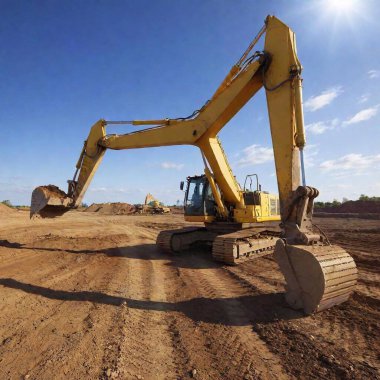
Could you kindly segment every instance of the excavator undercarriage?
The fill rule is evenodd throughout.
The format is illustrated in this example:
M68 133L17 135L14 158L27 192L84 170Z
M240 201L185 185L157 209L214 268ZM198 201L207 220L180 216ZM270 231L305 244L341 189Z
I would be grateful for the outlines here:
M180 229L161 231L157 238L156 243L160 249L167 253L177 254L190 249L195 246L205 248L211 250L212 258L216 261L229 265L236 265L244 261L273 253L277 238L280 236L281 231L277 223L267 224L263 225L258 223L254 226L243 228L238 228L236 223L231 223L232 227L228 230L227 226L209 223L204 227L191 227Z

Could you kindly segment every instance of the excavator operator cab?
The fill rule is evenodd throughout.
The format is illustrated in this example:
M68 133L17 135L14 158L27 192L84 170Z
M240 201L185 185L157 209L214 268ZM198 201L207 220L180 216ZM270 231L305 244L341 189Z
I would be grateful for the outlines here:
M185 194L184 207L185 220L192 221L199 221L201 222L213 220L216 215L216 209L215 207L216 203L213 196L212 191L207 178L204 174L200 176L187 177ZM183 190L184 184L182 181L180 188Z

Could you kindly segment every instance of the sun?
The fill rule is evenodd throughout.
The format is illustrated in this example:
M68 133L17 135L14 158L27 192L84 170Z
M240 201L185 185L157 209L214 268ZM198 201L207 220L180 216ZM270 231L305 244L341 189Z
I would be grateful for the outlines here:
M322 3L324 3L325 9L328 13L332 13L339 17L340 16L344 16L348 18L352 17L356 14L361 12L363 2L358 0L326 0Z
M332 37L341 32L342 28L348 28L353 31L358 28L358 25L369 18L370 14L368 6L370 4L365 0L317 0L315 4L318 6L320 19L325 25L331 24L332 30Z
M329 9L329 10L341 13L349 13L355 11L355 10L359 5L359 4L358 0L328 0L326 2Z

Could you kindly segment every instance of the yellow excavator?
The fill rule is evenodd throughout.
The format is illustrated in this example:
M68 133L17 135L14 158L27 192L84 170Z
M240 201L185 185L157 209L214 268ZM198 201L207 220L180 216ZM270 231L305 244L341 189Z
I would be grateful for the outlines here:
M171 212L170 208L165 206L156 198L152 195L153 194L148 193L145 198L144 205L141 206L141 211L142 213L161 214L169 213Z
M51 216L61 214L80 205L87 189L107 149L127 149L179 145L191 145L199 147L204 163L204 175L187 177L184 208L186 221L204 223L204 227L199 226L160 232L156 244L165 251L172 252L181 251L201 242L211 245L213 258L228 264L235 264L242 260L258 257L272 252L286 280L286 298L291 307L304 310L308 314L325 309L348 299L354 288L357 280L357 270L353 258L343 249L330 243L324 233L312 224L313 202L319 193L317 189L306 185L303 158L303 149L305 145L305 133L303 119L301 65L297 57L295 35L290 28L274 16L268 16L262 28L239 60L231 70L208 102L188 117L172 119L119 121L99 120L92 126L77 163L74 178L68 181L67 194L53 185L41 186L32 191L31 215ZM262 191L256 175L247 176L243 189L237 182L228 163L217 134L261 88L265 90L275 162L279 196ZM106 133L106 127L111 124L131 124L137 126L150 125L151 127L120 135ZM264 51L253 52L254 46L265 33ZM185 189L185 184L181 182L181 189Z

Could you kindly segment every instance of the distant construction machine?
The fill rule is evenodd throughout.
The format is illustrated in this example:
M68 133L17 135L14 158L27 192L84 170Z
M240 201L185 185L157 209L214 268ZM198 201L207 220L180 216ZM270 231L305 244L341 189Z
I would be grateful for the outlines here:
M53 212L62 213L69 209L78 207L107 149L125 149L192 144L200 149L205 166L204 175L187 178L184 209L186 221L204 222L204 227L198 226L161 232L157 239L157 245L167 252L179 252L201 242L211 245L213 258L228 264L235 264L243 260L255 258L273 252L286 281L286 299L291 306L309 313L325 309L348 299L354 288L357 280L357 270L354 260L345 250L330 243L324 234L312 224L313 202L319 193L317 189L306 185L303 158L303 149L305 145L305 133L303 119L301 65L297 57L295 36L289 27L273 16L268 16L263 27L240 59L233 67L209 101L201 108L185 118L120 122L100 120L93 125L80 155L73 180L69 180L68 194L52 186L36 188L32 195L31 215L38 213L44 216ZM261 190L257 177L249 175L243 188L237 182L228 163L217 134L261 88L265 88L276 170L279 197ZM153 127L121 135L105 133L107 124L153 125ZM254 46L265 32L264 51L251 53ZM253 177L257 185L252 189Z
M163 205L159 200L155 198L152 194L148 193L145 198L144 206L143 204L141 207L141 213L160 214L166 214L171 212L170 208Z

